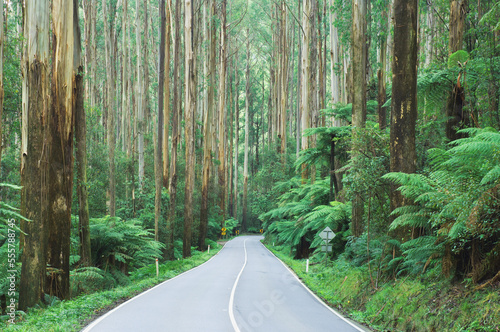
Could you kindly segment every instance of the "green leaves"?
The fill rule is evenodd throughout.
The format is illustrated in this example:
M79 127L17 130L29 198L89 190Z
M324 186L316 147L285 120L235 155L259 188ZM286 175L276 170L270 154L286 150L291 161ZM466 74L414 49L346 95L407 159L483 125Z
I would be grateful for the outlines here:
M280 243L290 245L293 249L300 245L303 238L307 240L310 244L310 248L318 248L322 240L317 236L327 225L337 233L337 237L333 240L334 250L338 253L342 251L344 247L344 232L347 232L351 214L351 207L350 203L332 202L328 202L329 188L328 180L318 180L313 184L304 184L297 187L297 183L295 180L288 184L280 183L277 186L281 188L285 188L291 184L292 188L279 197L279 206L259 216L259 218L264 221L264 226L267 230L267 232L275 235Z
M154 241L154 235L152 231L143 228L140 221L135 219L123 221L119 218L112 218L108 216L98 219L91 219L91 223L90 227L93 261L97 267L105 268L113 265L115 261L136 267L140 267L153 262L155 258L162 256L161 249L165 246L161 243Z
M449 150L435 149L429 151L431 168L428 174L388 173L383 178L400 185L398 190L414 204L397 209L392 213L397 216L390 227L391 231L401 226L424 230L427 235L425 246L418 242L406 243L403 249L406 256L405 262L417 259L421 262L432 257L444 255L442 244L448 244L456 255L466 255L462 257L479 257L479 252L471 253L472 248L481 251L481 255L492 255L498 258L498 253L493 253L494 247L500 245L500 175L500 133L487 129L474 128L465 130L469 137L454 141ZM463 262L477 266L478 270L472 271L478 275L487 275L491 265L477 262Z
M493 30L499 30L500 28L500 21L498 17L499 17L500 11L500 2L496 2L492 7L487 13L485 13L479 22L482 24L487 24L493 27Z
M458 67L462 68L469 59L470 57L469 53L463 50L460 50L456 52L451 54L448 59L448 68L453 68L458 66Z

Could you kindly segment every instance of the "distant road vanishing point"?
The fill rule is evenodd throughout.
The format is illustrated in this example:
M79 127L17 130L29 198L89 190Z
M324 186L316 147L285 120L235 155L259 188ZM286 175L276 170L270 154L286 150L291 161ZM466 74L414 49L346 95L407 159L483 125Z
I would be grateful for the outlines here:
M140 331L185 332L265 332L295 331L300 332L344 332L367 331L367 329L343 317L327 306L305 287L288 268L260 243L262 236L240 236L228 242L222 250L208 262L177 277L169 280L133 298L97 319L83 329L83 332Z

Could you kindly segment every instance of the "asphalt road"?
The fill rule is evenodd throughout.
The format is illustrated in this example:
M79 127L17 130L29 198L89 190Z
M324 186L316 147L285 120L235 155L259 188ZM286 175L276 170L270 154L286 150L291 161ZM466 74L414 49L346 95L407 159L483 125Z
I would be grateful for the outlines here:
M277 332L282 331L313 332L330 331L341 332L366 330L342 317L324 304L314 295L269 251L260 242L261 236L240 236L227 243L219 253L206 263L147 291L128 301L89 324L83 331L88 332L136 331L191 332L247 332L254 331Z

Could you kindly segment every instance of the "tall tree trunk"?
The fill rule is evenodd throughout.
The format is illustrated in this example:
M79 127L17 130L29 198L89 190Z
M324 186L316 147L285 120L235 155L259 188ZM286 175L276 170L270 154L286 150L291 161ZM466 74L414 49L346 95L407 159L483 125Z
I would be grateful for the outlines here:
M92 9L91 0L83 0L82 3L84 11L84 33L85 55L85 76L90 78L91 56L91 39L92 15L93 11ZM90 79L85 79L85 100L90 101Z
M324 1L322 11L320 11L318 7L317 14L318 48L318 58L319 62L318 71L318 95L319 99L317 108L318 110L325 109L326 101L326 46L326 1ZM318 122L318 126L325 127L326 125L326 120L324 115L319 114L320 118ZM323 21L323 29L321 29L321 24ZM323 35L322 30L324 33Z
M91 59L90 78L91 76L90 83L90 101L91 109L94 110L97 104L97 98L96 94L97 88L96 89L97 75L97 55L96 46L97 48L96 36L97 6L97 0L91 0L91 8L92 14L90 19L91 25L91 32L90 36L91 44L90 49L91 47Z
M302 85L302 93L301 104L302 108L301 113L301 132L311 127L311 99L312 99L310 86L311 60L310 61L311 25L310 21L311 13L311 0L304 0L303 5L302 25L303 29L302 48L302 57L301 61L302 75L301 79ZM309 137L302 135L301 147L302 151L309 149ZM305 183L309 176L308 168L304 165L302 167L302 183Z
M114 24L109 25L108 15L108 5L106 1L103 4L104 22L106 70L107 102L106 100L107 118L107 139L108 147L109 169L109 215L114 218L115 212L116 201L115 197L116 193L115 158L116 139L115 130L115 86L114 53ZM115 13L110 13L113 18Z
M391 114L390 151L390 172L414 173L416 169L415 129L417 116L417 29L418 5L417 0L394 0L394 50ZM403 197L397 187L393 186L390 199L391 211L406 204L407 200ZM405 237L404 230L398 233L398 240Z
M205 103L206 107L204 114L204 124L203 131L204 135L203 150L202 192L202 197L200 215L200 224L198 246L201 250L205 250L205 240L208 228L208 213L209 211L208 198L210 178L210 169L212 161L212 140L213 130L212 126L214 102L216 59L216 26L214 21L216 8L216 2L213 0L209 2L205 2L205 11L208 11L208 28L205 26L207 38L206 39L210 41L205 68L207 73L205 77L208 81L206 85L207 90Z
M234 156L234 193L233 208L233 212L236 219L238 215L238 173L239 175L238 168L238 158L239 136L239 82L238 67L236 63L234 67L235 71L235 93L234 110L236 121L235 120L236 132L236 138ZM236 50L236 59L238 59L238 53Z
M229 69L229 74L228 72L229 80L229 91L228 106L230 110L230 116L229 125L230 129L229 138L229 152L227 160L227 165L228 173L227 184L229 195L228 207L229 217L234 218L235 217L233 209L234 191L234 187L232 186L233 180L233 169L232 165L234 156L234 109L233 107L234 103L233 82L232 67L235 66L235 61L233 60Z
M339 57L340 46L338 33L338 29L335 25L337 18L338 11L336 8L330 11L330 36L331 58L331 88L332 102L335 104L341 102L340 78L339 73L336 68L340 62L340 55ZM334 0L330 0L330 7L333 7Z
M366 120L366 64L367 60L366 43L366 22L367 4L366 0L353 0L352 5L353 10L352 41L352 77L353 91L352 114L353 136L353 140L356 141L360 129L364 127ZM364 208L362 193L358 192L354 192L352 207L352 220L351 229L354 236L359 237L362 233L363 229L362 225ZM356 158L359 154L359 146L353 146L352 151L352 158Z
M43 0L35 2L26 2L24 10L24 33L26 37L23 60L24 64L22 103L23 109L22 114L21 181L22 185L21 208L23 216L32 221L21 223L21 228L25 235L21 237L20 245L23 249L21 273L19 289L19 309L25 311L43 299L46 274L46 252L48 228L47 212L48 208L47 193L47 155L44 151L44 143L48 125L45 119L48 119L48 108L50 104L49 81L49 36L50 8L48 0Z
M378 61L381 67L377 70L378 86L378 118L379 128L382 132L386 129L387 121L386 108L382 106L384 105L387 99L386 94L386 67L387 47L387 35L390 31L388 28L388 22L387 11L384 9L382 12L382 20L381 24L379 28L382 32L381 34L380 41L379 60Z
M74 93L74 82L77 69L73 63L80 64L80 34L78 22L78 7L77 0L69 1L55 0L52 5L53 33L52 101L51 114L49 115L50 143L48 151L49 161L49 184L48 191L49 225L48 251L47 264L50 269L48 274L47 287L48 293L66 300L69 296L69 268L72 194L73 186L73 141L74 119L73 104L76 97Z
M121 111L122 143L122 152L125 152L127 149L127 139L128 135L127 128L127 119L129 118L128 87L128 47L127 32L128 28L127 25L128 0L123 0L122 9L122 76L122 84L121 105L122 113Z
M191 256L191 243L193 216L193 208L194 170L195 157L194 144L194 123L196 94L195 79L195 64L193 48L193 44L194 40L193 35L193 7L192 0L185 0L185 85L186 83L185 94L185 151L186 164L185 171L185 189L184 212L183 256L187 257Z
M298 46L298 50L299 48L297 61L298 65L297 84L297 93L296 124L296 158L299 158L299 155L301 147L301 123L302 117L301 113L302 109L302 98L303 80L302 75L303 77L302 56L303 46L302 42L304 38L304 31L299 28ZM299 20L302 16L302 1L300 0L298 2L298 16Z
M166 21L165 34L165 72L164 77L165 83L164 92L164 96L163 129L164 127L163 134L163 186L168 188L169 172L169 153L168 149L169 143L169 135L170 109L170 62L171 56L170 52L171 44L171 0L167 0L165 17Z
M280 5L281 26L280 33L281 38L280 75L280 103L279 126L280 130L278 134L280 139L281 146L280 147L280 151L282 155L282 162L284 166L286 161L287 133L286 126L288 104L287 106L288 88L288 70L289 65L288 48L287 36L288 32L287 25L288 27L287 14L288 16L287 8L283 0Z
M141 37L142 33L141 30L140 7L141 1L137 0L136 3L136 54L137 58L136 63L137 63L136 82L136 115L137 129L136 133L137 137L137 146L139 167L138 176L139 188L142 188L142 185L144 173L144 121L143 84L144 76L143 78L142 45Z
M339 29L335 25L337 18L337 14L342 8L334 8L330 13L329 19L330 23L330 43L331 51L330 49L331 63L330 71L331 77L331 89L332 103L343 103L342 96L342 60L340 56L342 47L339 40ZM331 173L331 180L337 184L335 198L339 198L337 194L342 188L342 174L339 172L335 172L335 170L340 168L340 160L333 154L333 164L331 164L331 172L333 168L333 174ZM343 125L343 121L334 117L332 120L334 126L339 127ZM334 5L334 0L330 0L330 7ZM331 148L335 148L333 144Z
M243 195L242 222L242 231L246 231L248 222L248 204L247 200L248 194L248 164L249 142L249 121L250 113L249 115L250 91L250 41L249 28L247 28L247 40L246 44L247 48L246 53L247 57L246 72L246 84L245 119L245 132L244 155L244 172Z
M149 21L149 13L148 0L144 0L144 43L142 48L143 52L144 79L142 87L142 97L143 123L142 127L143 131L143 134L148 134L151 122L151 116L149 98L149 88L150 84L149 67L149 52L150 48ZM144 154L146 149L144 145L146 141L144 140L142 155L143 155L142 160L143 165L142 168L142 175L145 176L144 162L145 164ZM152 42L153 46L156 43Z
M3 0L0 3L2 10L0 17L0 164L1 166L2 155L3 138L2 125L3 103L4 99L3 73L3 57L4 37L4 33L3 10ZM1 174L1 167L0 168L0 176Z
M318 4L317 1L311 1L311 9L309 18L310 40L310 52L308 60L310 62L308 94L310 95L309 102L309 109L311 118L310 123L311 127L317 127L319 123L318 94L318 84L317 80L318 74L318 65L317 67L318 59L318 37L316 27L316 20L318 8ZM310 168L310 175L311 183L314 183L316 176L316 167L313 163ZM309 148L316 148L316 136L314 135L309 137Z
M457 133L458 130L468 126L469 124L469 116L463 108L464 100L464 90L460 83L456 83L448 96L446 112L447 119L446 126L446 135L449 140L452 141L464 136ZM449 36L449 55L463 49L463 41L465 22L465 18L467 10L467 0L450 0L450 13Z
M225 160L225 142L226 120L226 72L227 64L226 60L227 56L227 42L226 13L226 6L227 2L226 0L222 0L221 15L221 38L220 42L221 48L220 56L219 79L219 99L218 103L219 113L218 111L219 119L219 126L218 130L219 134L218 157L219 163L218 169L219 205L222 214L221 217L221 227L224 227L226 212L225 204L226 182L225 173L226 169Z
M159 30L160 38L159 52L158 93L158 122L155 161L155 240L159 241L159 223L161 216L161 196L163 184L163 150L164 118L164 102L168 104L168 100L164 101L165 78L165 51L167 22L165 0L160 0L159 12L160 20L160 32Z
M77 191L79 210L79 232L80 246L79 250L80 256L80 261L83 266L91 266L91 249L89 219L88 194L87 183L87 156L86 135L87 131L86 120L86 115L84 105L84 83L83 67L81 63L77 63L78 65L75 82L76 86L75 106L74 110L75 114L75 135L76 149L77 187ZM76 48L76 54L80 48Z
M432 3L428 3L426 16L427 26L428 32L425 39L425 58L424 67L427 68L429 67L433 60L434 47L435 29L435 22L434 11L432 7ZM480 17L477 18L480 20Z
M278 85L280 84L280 72L279 59L280 55L279 44L279 27L278 2L276 2L272 5L271 14L272 46L273 44L270 61L270 82L269 86L270 90L270 99L269 118L270 142L275 144L276 140L276 136L278 132L278 115L280 106ZM279 143L277 146L279 153Z
M96 5L95 0L83 0L85 28L84 32L85 40L85 89L85 98L89 103L91 110L95 107L95 33L95 23Z
M490 45L489 66L488 92L490 97L489 98L489 110L491 122L493 125L496 121L497 126L496 127L498 130L500 127L500 115L498 111L499 104L500 100L499 89L499 84L497 78L498 72L498 68L495 64L500 52L498 51L497 44L498 44L497 39L500 35L500 32L497 30L491 33L489 45ZM476 118L477 120L477 114L475 114Z
M177 180L178 182L177 167L177 160L178 146L180 137L179 130L179 120L181 112L180 107L180 101L179 97L180 91L179 73L180 59L180 40L181 4L181 0L176 0L175 7L175 32L173 76L174 77L173 88L174 86L173 97L172 135L171 158L169 188L169 206L167 224L166 255L167 259L174 259L174 226L176 219Z
M134 105L134 100L133 93L134 87L132 83L132 71L131 50L127 51L128 55L128 59L127 82L127 89L128 95L131 99L132 106L129 110L127 120L127 143L126 141L127 149L127 182L130 183L130 187L127 191L127 195L130 191L131 194L133 216L135 216L135 172L134 168L135 162L135 138L136 132L134 129L133 123L135 123L135 112L136 108ZM130 34L132 29L128 29L127 33L129 42L132 40ZM126 198L129 198L128 194Z

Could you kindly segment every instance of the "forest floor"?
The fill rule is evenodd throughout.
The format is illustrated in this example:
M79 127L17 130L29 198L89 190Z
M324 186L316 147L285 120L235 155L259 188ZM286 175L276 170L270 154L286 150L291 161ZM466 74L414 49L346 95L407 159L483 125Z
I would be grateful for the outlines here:
M500 332L500 282L479 290L468 280L458 283L439 277L439 270L427 274L425 279L408 276L386 280L372 280L367 267L354 267L342 259L330 262L327 267L322 263L311 265L307 274L305 260L295 260L291 257L289 248L268 246L269 249L291 268L306 285L332 307L354 320L364 324L377 331L477 331ZM376 273L372 271L372 278L376 279Z

